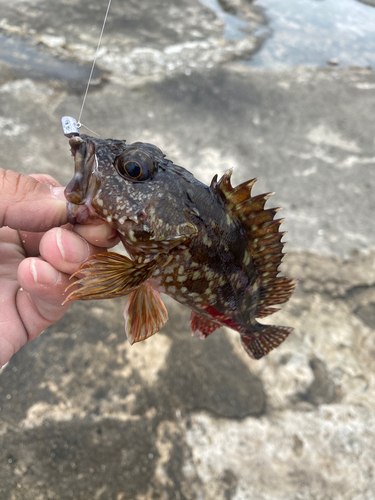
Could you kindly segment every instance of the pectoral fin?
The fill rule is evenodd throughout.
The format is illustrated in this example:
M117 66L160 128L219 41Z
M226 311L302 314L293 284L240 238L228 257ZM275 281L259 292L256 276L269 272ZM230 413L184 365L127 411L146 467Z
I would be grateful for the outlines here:
M160 294L150 283L145 283L136 290L131 293L124 311L125 325L125 330L130 344L144 340L151 336L160 330L168 320L168 313L161 299Z
M199 338L204 339L210 335L214 331L222 325L217 323L194 311L193 310L191 314L190 321L191 333Z
M79 274L83 274L83 277L69 286L67 290L74 286L79 285L80 287L69 294L64 303L75 300L85 300L114 298L127 295L144 282L151 276L158 264L157 258L146 264L138 264L125 256L110 252L93 255L86 261L82 265L77 272L71 276L74 277Z

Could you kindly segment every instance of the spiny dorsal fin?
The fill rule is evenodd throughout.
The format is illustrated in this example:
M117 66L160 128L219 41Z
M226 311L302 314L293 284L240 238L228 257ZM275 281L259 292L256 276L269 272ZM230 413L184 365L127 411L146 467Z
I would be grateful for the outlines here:
M232 169L223 175L219 182L216 175L211 182L211 190L222 199L226 207L240 222L244 231L248 237L249 243L248 249L252 258L258 277L260 288L260 295L256 313L256 317L264 317L279 310L272 306L286 302L292 294L298 281L278 276L278 269L283 257L283 247L285 243L280 242L285 232L280 232L279 228L284 219L274 219L275 215L281 208L264 209L265 203L275 193L266 193L252 197L251 192L257 178L245 182L233 188L231 184Z

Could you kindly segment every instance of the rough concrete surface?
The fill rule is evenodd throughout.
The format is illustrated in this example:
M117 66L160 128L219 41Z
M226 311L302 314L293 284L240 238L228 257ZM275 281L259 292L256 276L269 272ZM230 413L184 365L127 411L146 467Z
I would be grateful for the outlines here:
M263 22L262 11L244 0L227 0L219 4L248 23L245 35L237 41L223 37L223 22L212 10L195 0L137 2L113 1L95 77L81 121L103 136L156 143L174 162L185 166L204 182L234 166L234 183L258 176L257 192L277 191L270 204L284 207L288 243L283 272L301 281L292 299L267 322L294 326L295 331L283 345L258 362L250 360L240 346L238 334L222 328L203 342L189 335L189 311L166 297L170 318L164 330L147 341L130 347L123 332L123 300L74 303L64 318L17 354L0 374L0 498L6 500L149 500L153 499L244 500L375 500L375 334L375 256L374 187L375 73L369 68L292 68L281 71L254 69L241 63L262 44L255 28ZM1 1L0 48L6 46L7 58L0 60L0 166L25 173L46 172L65 184L72 176L73 167L67 141L60 129L60 117L66 114L78 115L105 10L104 2L67 0L57 3L44 0Z

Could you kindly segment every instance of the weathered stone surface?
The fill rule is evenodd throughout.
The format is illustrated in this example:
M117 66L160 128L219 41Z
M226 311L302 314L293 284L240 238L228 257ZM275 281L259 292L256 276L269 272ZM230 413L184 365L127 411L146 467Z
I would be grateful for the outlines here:
M168 75L199 69L212 68L218 64L238 59L249 58L256 48L257 41L252 32L250 25L240 40L231 40L223 39L223 22L208 8L197 1L187 0L179 0L172 3L164 0L150 1L145 9L135 0L130 0L125 4L113 2L108 17L101 50L99 54L101 68L108 71L107 77L122 84L126 82L138 82L150 79L163 79ZM95 55L98 37L105 13L105 6L102 2L82 1L65 2L64 6L45 0L39 0L35 2L19 2L23 6L2 3L2 18L0 28L7 35L22 36L24 41L23 50L29 55L31 66L37 57L36 50L56 57L66 62L66 74L74 72L68 61L91 63ZM241 16L259 21L262 17L254 15L254 11L245 0L240 0ZM84 85L86 79L80 74L68 84L77 86L79 78ZM22 61L17 60L16 68L23 69ZM45 76L49 76L50 69L45 67ZM28 67L24 67L24 74L30 71ZM60 80L65 80L63 75L58 75Z
M370 328L351 312L361 306L349 296L338 297L312 290L303 292L304 276L300 275L301 282L294 298L272 319L272 323L293 324L296 330L284 344L269 356L257 362L250 361L240 346L237 333L221 331L203 342L190 336L188 329L188 311L168 300L170 319L163 331L146 342L130 347L124 336L121 301L75 304L61 321L17 354L1 375L1 461L6 467L0 490L3 498L73 498L94 498L156 498L163 494L171 498L251 498L256 494L260 499L339 498L373 498L372 466L375 442L373 436L375 340ZM288 257L303 268L308 268L309 254L295 254ZM331 261L333 277L340 272Z
M301 281L291 301L278 313L266 319L268 323L294 326L295 330L284 344L259 362L250 360L241 347L237 333L222 329L203 342L189 335L189 311L166 298L170 319L163 331L143 343L130 347L123 332L123 300L73 304L64 318L19 352L0 374L0 498L6 500L63 500L67 499L104 500L198 499L203 500L374 500L375 318L374 133L373 70L292 68L284 71L262 71L229 62L257 46L250 28L241 47L223 38L223 22L196 0L178 2L140 2L114 3L98 63L97 84L89 94L82 122L106 136L154 142L171 158L208 183L213 175L235 165L234 183L258 176L257 192L277 191L273 205L283 206L289 240L283 271ZM59 123L62 114L78 115L86 80L73 83L51 76L38 78L7 62L0 69L0 166L27 173L45 171L65 183L71 178L73 165ZM33 50L78 68L92 59L103 16L103 3L67 1L61 4L40 0L1 2L3 20L0 24L3 36L18 37ZM226 10L256 24L260 13L242 0L225 1Z
M157 144L171 159L192 171L207 184L214 175L235 166L234 183L258 176L255 193L276 190L276 195L268 202L269 206L282 206L288 238L294 249L348 257L355 250L375 247L374 198L371 194L375 187L373 168L373 118L375 112L371 89L375 82L374 74L370 70L298 69L274 73L271 80L268 71L235 70L219 67L208 72L173 76L162 82L145 84L132 89L125 85L109 84L97 93L90 95L81 121L103 136L125 138L130 142L141 140ZM66 138L61 133L60 116L78 114L83 96L71 94L48 85L27 80L15 80L4 83L0 88L0 103L3 115L0 125L0 150L3 165L8 169L18 164L26 173L42 170L53 175L58 164L58 179L64 183L69 182L73 167ZM10 157L5 151L11 147L13 152ZM352 116L362 116L355 121ZM23 110L15 114L14 109Z
M375 1L373 0L358 0L366 4L370 5L375 6Z

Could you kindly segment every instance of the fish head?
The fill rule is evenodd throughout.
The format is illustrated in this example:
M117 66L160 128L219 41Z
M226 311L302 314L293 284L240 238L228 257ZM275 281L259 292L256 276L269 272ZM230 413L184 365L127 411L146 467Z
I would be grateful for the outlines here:
M123 141L109 139L105 140L82 135L73 137L69 140L75 163L75 175L64 190L68 205L68 218L71 223L95 223L95 219L104 219L124 237L130 245L134 243L140 244L153 241L153 247L157 248L155 240L168 240L181 234L181 224L189 232L189 224L184 213L184 185L194 179L190 173L166 159L161 150L152 144L137 142L128 145Z

